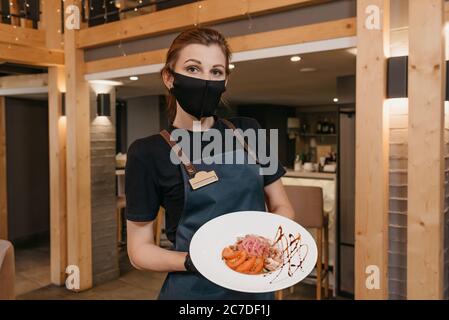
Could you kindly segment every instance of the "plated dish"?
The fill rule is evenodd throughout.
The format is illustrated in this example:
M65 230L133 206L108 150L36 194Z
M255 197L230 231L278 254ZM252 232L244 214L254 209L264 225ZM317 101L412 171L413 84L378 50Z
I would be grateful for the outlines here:
M203 225L194 235L190 244L190 255L195 266L201 274L211 281L225 288L245 292L271 292L290 287L304 279L314 268L317 260L317 248L314 240L310 233L300 225L290 219L271 213L259 211L240 211L223 215L212 220Z
M282 250L279 244L274 244L270 239L257 235L250 234L242 237L238 237L235 243L224 248L222 252L222 257L228 267L237 272L254 275L262 274L274 271L281 267L283 263Z

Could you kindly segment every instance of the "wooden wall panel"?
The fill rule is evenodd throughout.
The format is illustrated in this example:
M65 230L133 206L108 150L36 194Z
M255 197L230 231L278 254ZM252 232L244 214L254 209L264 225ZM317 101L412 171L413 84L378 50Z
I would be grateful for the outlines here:
M444 160L443 145L444 111L443 113L445 75L443 27L444 29L444 0L415 0L409 2L409 87L408 184L408 216L407 239L408 243L407 258L407 298L412 299L441 299L443 295L443 227L444 191Z
M83 51L75 47L76 30L65 30L64 36L65 50L66 85L67 143L67 231L68 253L68 264L78 266L80 273L80 290L92 288L92 243L91 220L91 185L90 132L90 115L89 88L88 84L84 79L84 64ZM65 0L65 6L79 3L75 0Z
M386 299L388 292L387 274L388 224L388 128L388 114L384 105L386 90L386 59L389 53L389 16L390 0L359 0L357 4L357 40L356 129L356 184L355 239L355 299Z

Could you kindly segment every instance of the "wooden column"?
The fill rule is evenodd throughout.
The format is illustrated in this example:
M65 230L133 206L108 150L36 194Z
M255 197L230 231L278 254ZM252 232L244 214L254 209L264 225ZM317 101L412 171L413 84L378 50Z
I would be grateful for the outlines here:
M384 105L386 89L386 58L389 53L389 0L358 0L357 5L357 68L356 101L356 173L355 252L355 299L386 299L388 294L387 281L388 213L388 113Z
M49 127L49 152L50 174L50 240L51 246L50 250L51 262L51 280L53 284L60 285L64 285L66 277L65 270L67 266L67 203L66 194L67 190L66 186L67 182L66 177L66 118L62 116L62 92L65 92L65 70L63 66L48 68L48 105ZM59 12L61 4L61 0L46 0L42 2L42 20L39 27L45 30L46 40L47 47L51 49L61 49L61 36L60 29L61 21Z
M49 75L48 109L49 113L49 143L50 181L50 230L51 246L50 250L51 260L51 279L53 284L60 285L64 285L66 276L65 271L67 264L67 203L66 186L67 182L66 175L66 118L61 115L62 105L62 93L64 90L65 78L64 67L50 67L48 71Z
M407 299L443 299L443 254L444 162L443 145L445 85L444 40L443 35L444 19L443 0L414 0L409 2L409 84L408 189L407 292Z
M7 181L6 152L6 112L5 97L0 95L0 239L8 239L8 232L7 199Z
M78 266L80 273L80 291L92 287L92 245L91 222L91 199L90 120L89 85L84 79L84 60L83 51L76 48L76 30L66 29L64 33L65 52L66 84L67 146L67 216L68 264ZM80 6L80 2L75 0L65 0L65 7L72 4Z

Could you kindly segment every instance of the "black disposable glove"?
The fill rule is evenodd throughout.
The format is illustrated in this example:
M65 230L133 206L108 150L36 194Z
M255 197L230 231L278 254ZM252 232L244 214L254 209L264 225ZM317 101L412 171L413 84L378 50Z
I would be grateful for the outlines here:
M197 273L198 271L194 265L192 261L189 253L187 253L184 263L185 269L186 267L187 272Z

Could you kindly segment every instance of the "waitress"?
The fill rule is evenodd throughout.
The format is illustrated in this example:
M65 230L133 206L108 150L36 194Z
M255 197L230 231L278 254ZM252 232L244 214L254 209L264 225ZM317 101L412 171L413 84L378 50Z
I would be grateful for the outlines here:
M246 210L266 211L292 218L294 214L280 179L286 172L279 162L273 175L260 175L259 168L268 164L250 163L228 165L218 164L193 163L192 156L184 151L181 164L174 164L170 157L171 150L180 147L169 134L175 129L186 130L192 139L194 121L201 121L200 135L211 128L219 130L224 141L225 129L261 129L255 119L238 117L227 120L218 118L215 113L229 76L230 49L224 37L217 31L207 28L192 28L178 35L169 48L165 65L161 71L162 79L170 94L168 100L169 128L160 133L136 140L128 148L125 180L128 254L133 267L142 270L169 272L160 292L159 299L274 299L274 293L244 293L226 289L211 282L197 272L188 254L190 241L197 229L210 220L227 213ZM160 206L164 207L167 238L173 243L173 250L162 249L154 244L153 223ZM204 185L191 183L197 171L215 172L217 181ZM244 143L246 158L257 154ZM202 149L208 142L201 142Z

